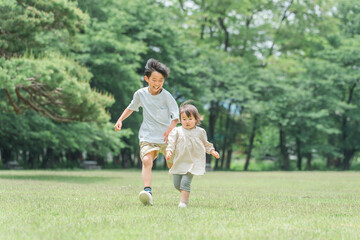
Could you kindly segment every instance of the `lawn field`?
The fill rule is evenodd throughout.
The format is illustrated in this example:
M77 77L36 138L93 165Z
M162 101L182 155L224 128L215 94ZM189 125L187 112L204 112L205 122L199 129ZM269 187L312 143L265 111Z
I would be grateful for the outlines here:
M210 172L203 176L195 176L193 180L190 204L187 209L178 209L179 193L172 187L172 177L165 171L153 171L153 185L154 207L143 206L138 199L138 194L142 189L141 172L137 170L126 170L111 171L0 171L0 239L135 239L318 239L360 239L360 172Z

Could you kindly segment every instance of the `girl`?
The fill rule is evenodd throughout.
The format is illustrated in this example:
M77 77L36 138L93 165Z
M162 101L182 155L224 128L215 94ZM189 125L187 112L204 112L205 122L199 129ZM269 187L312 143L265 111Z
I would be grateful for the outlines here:
M196 107L186 102L180 106L180 118L182 126L174 128L169 135L168 141L168 145L166 149L166 160L169 160L173 154L173 164L169 171L169 173L173 174L173 179L174 187L181 192L181 200L178 207L182 208L186 207L189 200L190 190L190 185L194 174L195 175L202 175L205 173L206 157L206 153L210 154L219 159L219 153L215 151L213 145L207 141L207 136L205 130L197 126L200 124L200 116Z

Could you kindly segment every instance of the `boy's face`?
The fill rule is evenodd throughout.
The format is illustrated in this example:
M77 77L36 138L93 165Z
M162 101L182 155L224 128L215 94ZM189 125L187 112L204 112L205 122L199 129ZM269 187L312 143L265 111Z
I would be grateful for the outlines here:
M146 76L144 77L146 82L149 84L149 91L152 95L156 95L160 93L165 80L162 74L158 72L154 71L149 78Z
M196 120L194 116L192 114L188 117L185 113L181 113L180 118L181 118L181 122L182 126L186 129L190 129L194 128L196 124Z

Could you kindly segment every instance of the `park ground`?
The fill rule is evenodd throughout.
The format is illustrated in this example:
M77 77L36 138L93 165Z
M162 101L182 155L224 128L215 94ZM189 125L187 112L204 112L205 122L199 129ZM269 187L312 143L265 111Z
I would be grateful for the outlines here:
M165 171L153 171L153 184L154 206L150 207L143 206L138 199L138 193L142 190L141 172L137 170L121 170L113 171L104 170L100 171L0 171L0 239L155 239L360 239L360 172L210 172L203 176L194 176L188 209L178 209L179 193L173 189L171 176Z

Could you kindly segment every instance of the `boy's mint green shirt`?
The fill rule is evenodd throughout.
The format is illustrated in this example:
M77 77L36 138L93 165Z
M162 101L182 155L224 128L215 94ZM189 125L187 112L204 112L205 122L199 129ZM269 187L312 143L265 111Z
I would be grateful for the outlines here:
M139 135L139 141L143 143L143 141L151 143L165 143L163 135L166 131L174 119L179 119L179 109L177 104L175 100L169 92L163 88L160 94L156 95L151 95L149 91L147 86L136 91L131 102L127 108L134 111L139 111L139 107L143 107L143 121L140 128Z

